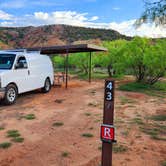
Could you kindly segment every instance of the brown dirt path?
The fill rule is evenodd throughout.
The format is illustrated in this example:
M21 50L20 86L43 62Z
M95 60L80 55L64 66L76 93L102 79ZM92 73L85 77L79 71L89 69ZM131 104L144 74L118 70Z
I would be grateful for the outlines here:
M10 139L6 137L6 132L9 130L15 129L19 131L22 136L25 139L23 143L12 143L11 147L7 149L0 149L0 166L98 166L100 162L101 151L98 149L101 145L99 136L100 134L100 125L102 122L103 88L103 81L99 81L93 82L90 86L87 82L81 81L75 81L70 83L68 91L63 88L53 88L49 94L42 94L39 92L34 92L26 94L20 96L17 103L15 105L8 107L0 106L0 125L6 129L0 131L0 142L10 141ZM154 140L139 130L139 126L130 122L139 115L144 121L146 116L149 116L157 112L162 111L166 108L166 101L164 98L160 102L158 98L151 97L138 93L131 93L116 91L116 99L115 114L116 118L115 123L117 127L117 131L116 136L119 144L123 144L127 147L127 151L123 153L114 153L113 158L114 158L113 165L118 166L160 166L161 161L166 160L166 143L163 141ZM36 119L32 120L27 120L20 117L31 113L35 114ZM81 137L83 133L89 133L94 134L92 138ZM63 122L64 125L57 127L52 125L56 122ZM62 155L65 151L69 156L65 157ZM125 97L128 101L123 101Z

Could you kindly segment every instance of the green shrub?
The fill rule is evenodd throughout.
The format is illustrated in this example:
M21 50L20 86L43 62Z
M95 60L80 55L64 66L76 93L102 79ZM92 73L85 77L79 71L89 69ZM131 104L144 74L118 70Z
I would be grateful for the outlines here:
M64 123L62 122L56 122L52 124L54 125L53 126L59 127L64 125Z
M10 130L8 131L7 132L7 137L19 137L20 135L18 131L19 130Z
M6 149L10 147L12 144L9 142L5 142L0 144L0 149L3 148L1 149Z
M63 156L61 157L68 157L70 153L66 151L64 153L63 151L61 155Z
M24 138L20 137L16 137L11 140L11 141L15 142L20 143L24 141Z
M145 124L142 120L141 118L134 118L133 120L132 118L132 123L135 123L139 125L144 125Z
M36 118L34 114L28 114L22 117L26 119L28 120L32 120Z
M5 128L4 127L0 127L0 130L4 130Z
M157 82L156 84L152 85L141 83L135 82L131 82L126 84L120 85L118 89L124 91L139 92L144 93L151 96L164 97L166 96L166 82Z
M86 116L91 116L91 113L85 113Z
M161 166L166 166L166 161L163 161L161 164Z
M154 115L149 118L155 121L166 121L166 115Z
M85 133L81 135L84 137L90 137L88 138L93 137L93 134L89 133Z
M127 147L123 145L113 144L113 152L116 153L122 153L127 151L129 149Z

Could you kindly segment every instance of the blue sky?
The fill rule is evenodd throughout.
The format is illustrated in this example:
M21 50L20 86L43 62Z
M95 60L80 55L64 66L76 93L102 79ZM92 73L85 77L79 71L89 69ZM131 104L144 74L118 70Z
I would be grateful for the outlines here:
M144 5L143 0L39 0L41 1L33 0L0 0L0 26L27 26L31 25L35 26L53 24L66 24L79 26L99 28L114 29L124 34L132 36L134 35L147 36L158 37L162 36L166 36L166 30L161 27L156 27L152 24L144 25L138 29L134 29L133 25L136 19L141 15L144 10Z
M105 22L110 22L115 21L120 22L126 20L138 18L141 14L143 10L144 7L143 0L43 0L39 1L31 0L3 0L0 4L0 10L6 11L8 13L18 16L27 14L31 14L38 11L44 12L65 11L75 11L79 13L88 13L90 17L91 16L97 16L101 19L98 21Z

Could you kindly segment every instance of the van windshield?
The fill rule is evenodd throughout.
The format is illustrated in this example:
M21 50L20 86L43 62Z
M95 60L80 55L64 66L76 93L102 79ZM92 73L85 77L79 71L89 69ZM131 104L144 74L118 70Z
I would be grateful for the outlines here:
M0 54L0 69L11 69L13 65L15 58L16 55L14 54Z

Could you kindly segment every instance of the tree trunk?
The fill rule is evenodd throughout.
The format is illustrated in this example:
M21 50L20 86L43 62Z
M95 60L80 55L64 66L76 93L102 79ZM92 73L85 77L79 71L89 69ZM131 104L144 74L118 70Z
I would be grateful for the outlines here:
M86 65L83 64L82 66L85 73L86 74L88 74L88 67L87 69Z
M164 73L161 73L157 75L157 76L150 80L149 81L148 83L152 85L156 83L160 78L164 76Z
M108 65L107 68L107 72L108 70L109 77L112 77L112 70L111 72L112 68L112 65Z

